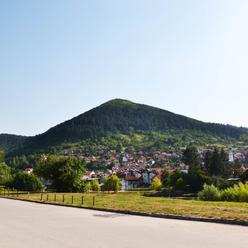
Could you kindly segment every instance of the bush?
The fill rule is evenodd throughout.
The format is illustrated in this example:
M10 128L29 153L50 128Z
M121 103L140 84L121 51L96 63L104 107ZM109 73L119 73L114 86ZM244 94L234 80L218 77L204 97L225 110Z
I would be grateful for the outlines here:
M186 185L184 180L182 179L184 178L181 178L177 179L177 180L175 184L175 190L179 190L184 191L186 189Z
M8 167L6 163L2 162L0 162L0 185L3 185L1 186L8 184L10 182L12 178L11 173L11 168L9 166Z
M96 179L97 180L93 180L91 183L91 189L94 191L98 191L96 192L100 191L101 188L98 180Z
M13 181L8 185L18 190L29 191L36 192L45 190L39 178L36 176L32 174L28 174L21 172L20 172L15 175Z
M96 192L100 191L101 188L99 183L97 179L90 182L85 182L83 186L83 190L86 194L87 193L91 191L96 191Z
M162 186L161 180L159 178L155 177L152 181L152 189L156 191L160 190Z
M112 191L117 192L121 189L122 185L119 178L115 175L111 175L113 176L110 176L104 179L104 190L108 191Z
M218 188L213 185L210 185L204 184L203 189L202 191L198 193L198 196L200 200L209 201L216 201L220 200L221 193L220 192Z
M223 178L219 177L218 177L212 176L214 177L207 177L206 183L209 185L213 185L217 187L217 188L222 190L225 189L226 189L233 186L233 182L231 182Z
M221 192L221 198L223 201L227 201L244 202L248 202L248 182L247 184L239 183L239 184L232 187L230 187L226 189Z
M163 188L159 191L153 192L148 192L150 193L146 192L144 195L144 196L155 197L169 197L173 195L173 188L171 187L165 187L167 188Z
M204 200L215 201L220 200L224 201L241 202L248 202L248 183L244 184L242 183L240 183L238 184L223 190L219 190L218 188L213 185L209 185L205 184L204 187L204 188L198 195L200 200Z
M92 188L91 189L91 184L92 183L88 182L84 184L83 191L86 193L90 192Z

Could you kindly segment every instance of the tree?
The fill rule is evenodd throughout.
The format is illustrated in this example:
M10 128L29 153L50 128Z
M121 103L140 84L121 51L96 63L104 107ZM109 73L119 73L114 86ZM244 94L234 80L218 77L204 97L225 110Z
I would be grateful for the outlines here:
M224 150L223 148L222 148L219 154L220 158L220 173L222 176L227 178L228 177L232 174L231 166L230 165L228 155Z
M162 186L161 180L159 178L155 177L152 181L152 189L156 191L160 190Z
M189 172L187 176L187 183L191 192L196 192L202 189L203 186L207 179L207 178L204 171L199 167L193 167Z
M212 153L211 152L210 167L211 168L209 172L209 173L212 177L212 175L218 176L216 175L220 175L220 159L219 152L217 148L216 147Z
M39 178L36 176L32 174L28 174L23 172L20 172L15 175L13 180L10 184L10 186L18 190L29 191L37 192L39 191L43 191L44 188Z
M91 184L92 183L88 182L86 184L85 182L84 188L84 192L88 193L89 192L90 192L92 188L91 189Z
M178 179L177 180L175 184L175 190L185 190L186 189L186 185L185 180L181 177Z
M187 165L189 166L189 170L190 170L194 167L199 167L201 164L200 159L200 155L199 157L198 151L196 147L188 147L184 150L183 155L183 162Z
M161 176L161 182L164 187L170 186L169 185L169 173L166 168L164 168Z
M235 159L233 163L233 176L236 177L241 177L243 173L242 166L242 165L239 159Z
M204 171L202 169L201 165L201 161L200 156L197 149L194 147L187 147L183 154L184 155L183 159L185 164L186 164L189 166L189 170L187 175L186 178L186 183L189 187L190 191L194 192L198 191L202 188L206 178ZM181 187L183 184L182 182L178 182L178 183Z
M212 153L211 151L207 151L204 157L204 165L206 170L209 175L213 175L214 171L212 167Z
M222 149L219 151L216 147L213 151L209 151L205 154L204 161L204 165L207 172L210 176L216 176L229 177L231 174L231 167L229 163L227 153Z
M0 162L0 185L6 185L6 183L8 183L11 179L11 169L6 163L2 162Z
M169 176L169 185L173 187L175 187L176 183L177 183L178 179L183 178L185 174L180 171L179 169L175 169L173 173Z
M110 176L104 179L104 186L105 190L110 191L118 192L121 188L122 185L121 184L120 179L115 175L111 175L113 176Z
M37 167L34 172L45 179L52 181L52 188L60 192L77 192L82 191L83 187L82 177L84 173L84 168L85 164L84 161L80 160L76 158L69 157L49 156L51 157L41 159Z
M100 185L98 180L93 180L91 183L91 189L94 191L98 191L96 192L100 191Z
M4 151L0 150L0 162L4 162L5 160L5 155Z

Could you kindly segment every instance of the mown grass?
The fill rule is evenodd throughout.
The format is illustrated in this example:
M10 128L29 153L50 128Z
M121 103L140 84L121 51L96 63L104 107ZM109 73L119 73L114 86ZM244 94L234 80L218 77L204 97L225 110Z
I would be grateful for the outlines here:
M13 198L27 199L37 201L43 201L54 202L69 205L82 205L82 195L83 197L83 205L89 207L93 207L93 197L95 197L95 203L94 207L117 210L124 210L137 211L149 213L170 214L194 217L203 217L221 219L229 220L248 221L248 203L222 202L211 202L195 200L187 200L159 197L148 197L136 192L129 192L127 193L120 193L116 194L110 193L85 194L73 193L57 193L29 194L12 195ZM72 195L73 197L73 204L72 201Z

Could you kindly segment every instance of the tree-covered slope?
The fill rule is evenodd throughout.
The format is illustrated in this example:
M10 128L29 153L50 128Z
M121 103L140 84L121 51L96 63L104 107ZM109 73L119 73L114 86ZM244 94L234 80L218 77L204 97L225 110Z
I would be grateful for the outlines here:
M180 130L192 132L200 132L208 135L217 136L221 138L239 139L242 135L246 135L248 133L247 129L228 125L215 124L211 123L206 123L180 115L175 114L171 112L157 108L141 104L137 104L126 100L116 99L103 104L74 118L58 125L52 128L43 134L33 137L27 139L24 145L24 149L45 149L48 147L56 146L68 142L77 142L83 140L100 138L113 133L129 134L136 133L143 133L153 131L163 133L163 132L174 131L180 132Z
M8 134L0 134L0 148L5 150L8 151L15 149L19 147L23 144L27 137L23 136L14 135Z

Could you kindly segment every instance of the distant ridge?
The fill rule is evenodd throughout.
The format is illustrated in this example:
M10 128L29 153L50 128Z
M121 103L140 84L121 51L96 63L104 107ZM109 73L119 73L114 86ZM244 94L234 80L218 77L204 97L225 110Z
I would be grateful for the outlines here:
M138 104L127 100L119 99L114 99L88 111L78 116L53 127L43 134L25 139L25 137L22 149L23 151L27 150L32 151L45 150L49 147L57 146L63 143L70 142L70 143L77 142L88 139L97 139L101 137L107 136L113 133L127 134L134 133L145 133L150 131L161 132L161 133L171 131L181 132L179 130L188 130L188 132L194 131L223 138L234 139L238 139L242 136L248 134L248 129L227 125L207 123L157 108L142 104Z
M19 147L22 146L27 137L18 135L4 134L0 134L0 148L5 149L3 150L9 151Z

